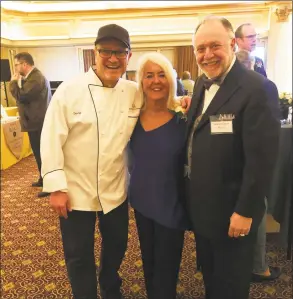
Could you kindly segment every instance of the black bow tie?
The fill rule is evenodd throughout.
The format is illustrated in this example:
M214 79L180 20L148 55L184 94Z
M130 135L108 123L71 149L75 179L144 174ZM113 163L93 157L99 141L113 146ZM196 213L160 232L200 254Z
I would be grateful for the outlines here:
M208 91L209 89L211 86L211 85L215 84L220 85L222 82L222 77L217 77L210 79L209 79L205 76L202 77L204 84L204 86Z

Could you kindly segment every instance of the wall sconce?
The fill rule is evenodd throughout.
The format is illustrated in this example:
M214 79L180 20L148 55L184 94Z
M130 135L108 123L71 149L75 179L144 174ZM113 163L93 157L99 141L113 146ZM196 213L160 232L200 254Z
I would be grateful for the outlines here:
M285 6L281 8L277 8L275 12L276 15L278 19L278 22L284 22L288 21L288 17L290 13L291 11L292 13L292 9L287 7L288 6Z

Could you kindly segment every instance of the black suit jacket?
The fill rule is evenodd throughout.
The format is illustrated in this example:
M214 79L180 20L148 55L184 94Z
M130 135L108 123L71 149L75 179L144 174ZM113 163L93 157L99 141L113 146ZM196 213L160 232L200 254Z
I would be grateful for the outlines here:
M16 103L18 107L22 131L37 131L42 129L42 127L47 107L51 99L51 90L49 82L39 70L35 67L28 76L27 79L22 82L22 88L19 88L18 84L16 80L10 81L10 89L11 93L16 100Z
M183 96L185 94L184 89L184 87L181 81L179 81L181 80L177 78L176 80L177 84L177 90L176 92L177 96Z
M253 218L252 230L256 231L265 211L264 199L267 194L277 155L280 124L274 115L271 103L277 103L278 99L275 99L277 92L268 92L267 86L274 89L275 85L259 74L244 67L236 60L234 64L202 118L194 134L193 140L191 176L187 181L188 190L187 207L195 232L210 238L221 238L227 236L231 215L235 212L243 216ZM212 135L209 117L220 114L233 114L233 134L222 134ZM195 85L191 106L188 115L188 123L189 131L192 126L198 106L203 98L204 92L202 77L199 77Z

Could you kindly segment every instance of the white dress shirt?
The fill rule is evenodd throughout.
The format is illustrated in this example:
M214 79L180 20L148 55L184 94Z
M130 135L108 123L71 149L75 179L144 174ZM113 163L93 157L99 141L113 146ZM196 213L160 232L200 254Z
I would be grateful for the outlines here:
M204 103L203 107L202 114L205 113L206 110L212 101L218 90L219 90L220 86L216 84L212 84L210 88L205 90L204 99ZM230 65L228 69L223 76L223 80L222 78L223 81L231 69L234 64L236 60L236 57L235 54Z
M255 60L256 62L255 56L251 56L253 55L249 56L251 57L251 70L254 70L255 64Z
M103 87L101 82L92 69L68 82L63 82L58 88L54 94L45 117L41 139L41 150L43 185L43 191L52 192L60 190L68 192L72 209L84 211L102 211L106 214L124 202L127 196L127 178L128 174L125 150L138 118L140 111L141 103L136 96L137 86L135 82L120 79L114 88Z

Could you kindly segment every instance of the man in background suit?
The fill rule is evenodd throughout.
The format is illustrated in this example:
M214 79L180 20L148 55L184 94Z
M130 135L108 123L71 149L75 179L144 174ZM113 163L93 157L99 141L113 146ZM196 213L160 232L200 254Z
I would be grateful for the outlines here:
M208 17L197 27L194 37L194 50L197 62L204 74L200 76L195 84L191 107L188 114L187 172L187 206L195 235L198 256L202 269L207 299L248 299L252 268L254 247L257 230L265 209L264 200L271 178L277 154L278 145L279 123L273 115L268 103L271 95L266 92L269 82L265 77L243 67L236 59L234 51L235 41L232 25L225 18Z
M239 49L239 51L244 50L250 53L254 51L256 46L256 42L257 36L255 29L251 23L246 23L241 25L237 28L235 32L236 42ZM262 59L255 56L251 56L252 60L251 69L261 74L266 77L268 77L267 76Z
M32 183L33 187L43 187L43 181L41 175L40 137L47 107L51 99L51 93L50 84L44 76L34 65L33 57L28 52L21 52L14 56L15 72L11 79L10 88L11 93L16 100L19 112L21 128L23 132L28 132L30 142L37 164L39 172L39 181ZM37 197L44 197L50 194L46 192L39 192Z
M265 202L266 206L265 213L258 229L257 238L255 246L252 279L253 282L259 282L275 280L280 276L281 272L279 267L269 266L266 257L266 233L267 211L268 205L267 198L265 198ZM271 99L275 101L270 103L274 116L278 121L280 118L280 109L277 91L275 84L269 80L270 84L267 85L268 89L267 93L276 93ZM236 53L236 56L239 62L243 64L246 68L251 69L251 61L250 57L249 52L241 50Z
M176 81L177 85L176 94L178 96L184 96L185 94L184 87L181 81L180 77L178 77L178 74L175 68L173 68L174 71L176 75Z

